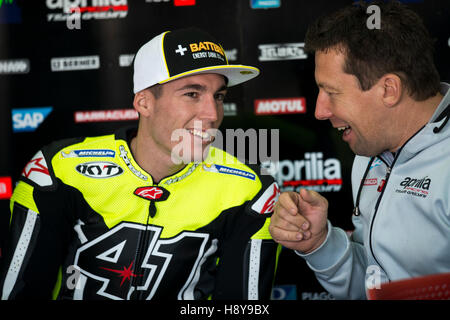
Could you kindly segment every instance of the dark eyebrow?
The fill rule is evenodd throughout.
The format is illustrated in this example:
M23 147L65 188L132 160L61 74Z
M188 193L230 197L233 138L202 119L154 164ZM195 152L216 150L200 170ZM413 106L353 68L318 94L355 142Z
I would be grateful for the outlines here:
M327 84L323 83L317 83L317 85L319 88L330 89L335 91L339 91L340 90L336 88Z
M227 91L228 89L227 85L224 85L218 89L217 92L223 91Z
M190 90L195 90L203 92L207 89L203 86L198 84L188 84L178 89L177 90L177 91ZM227 86L225 85L221 86L216 92L225 91L227 90Z
M176 90L178 91L189 90L189 89L194 90L200 91L204 91L207 89L203 86L198 84L188 84Z

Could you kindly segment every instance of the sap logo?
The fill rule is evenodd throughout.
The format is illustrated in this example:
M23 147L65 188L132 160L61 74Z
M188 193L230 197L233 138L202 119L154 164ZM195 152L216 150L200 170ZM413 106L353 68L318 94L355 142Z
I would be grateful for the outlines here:
M52 107L44 107L40 108L32 108L16 109L12 109L13 132L32 132L36 130L49 114L52 110Z

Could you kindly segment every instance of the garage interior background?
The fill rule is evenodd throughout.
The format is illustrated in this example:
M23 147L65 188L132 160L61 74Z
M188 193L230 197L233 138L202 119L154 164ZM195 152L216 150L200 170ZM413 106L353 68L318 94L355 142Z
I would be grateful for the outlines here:
M317 17L355 2L350 0L88 0L0 0L0 240L2 249L9 220L9 195L23 168L40 147L54 140L71 137L107 134L119 127L137 123L132 107L133 95L132 89L133 55L142 44L163 31L190 26L200 27L215 36L224 46L230 63L252 65L261 69L261 75L248 83L230 89L226 101L222 129L257 129L279 129L280 153L279 171L275 175L283 191L308 186L322 193L330 202L329 218L333 224L351 232L352 202L350 176L353 154L328 121L319 121L314 118L315 99L318 91L314 81L314 58L303 53L303 41L308 24ZM302 260L291 251L285 249L281 252L273 299L331 299ZM450 4L448 0L402 0L420 14L436 41L436 62L442 81L450 81ZM80 8L81 19L66 9L73 6ZM282 113L281 104L289 106L289 113Z

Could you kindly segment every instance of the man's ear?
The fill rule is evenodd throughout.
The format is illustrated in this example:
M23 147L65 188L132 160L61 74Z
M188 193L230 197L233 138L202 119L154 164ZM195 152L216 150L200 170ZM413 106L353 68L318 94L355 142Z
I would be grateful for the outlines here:
M382 99L386 107L394 107L398 104L401 99L403 94L404 94L404 90L401 79L398 75L391 73L385 75L381 78L379 83L383 90L383 95Z
M135 109L140 115L144 117L148 117L151 113L153 109L155 103L155 99L153 95L149 90L145 89L135 94L134 98L133 105Z

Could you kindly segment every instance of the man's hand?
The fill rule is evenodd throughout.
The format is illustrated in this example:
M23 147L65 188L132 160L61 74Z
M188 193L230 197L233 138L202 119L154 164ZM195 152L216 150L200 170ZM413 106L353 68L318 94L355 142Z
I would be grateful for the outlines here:
M305 189L301 189L299 193L293 192L285 192L281 194L275 206L270 225L269 230L274 240L285 247L299 251L303 253L308 253L316 249L325 241L327 234L327 221L328 201L317 192Z

